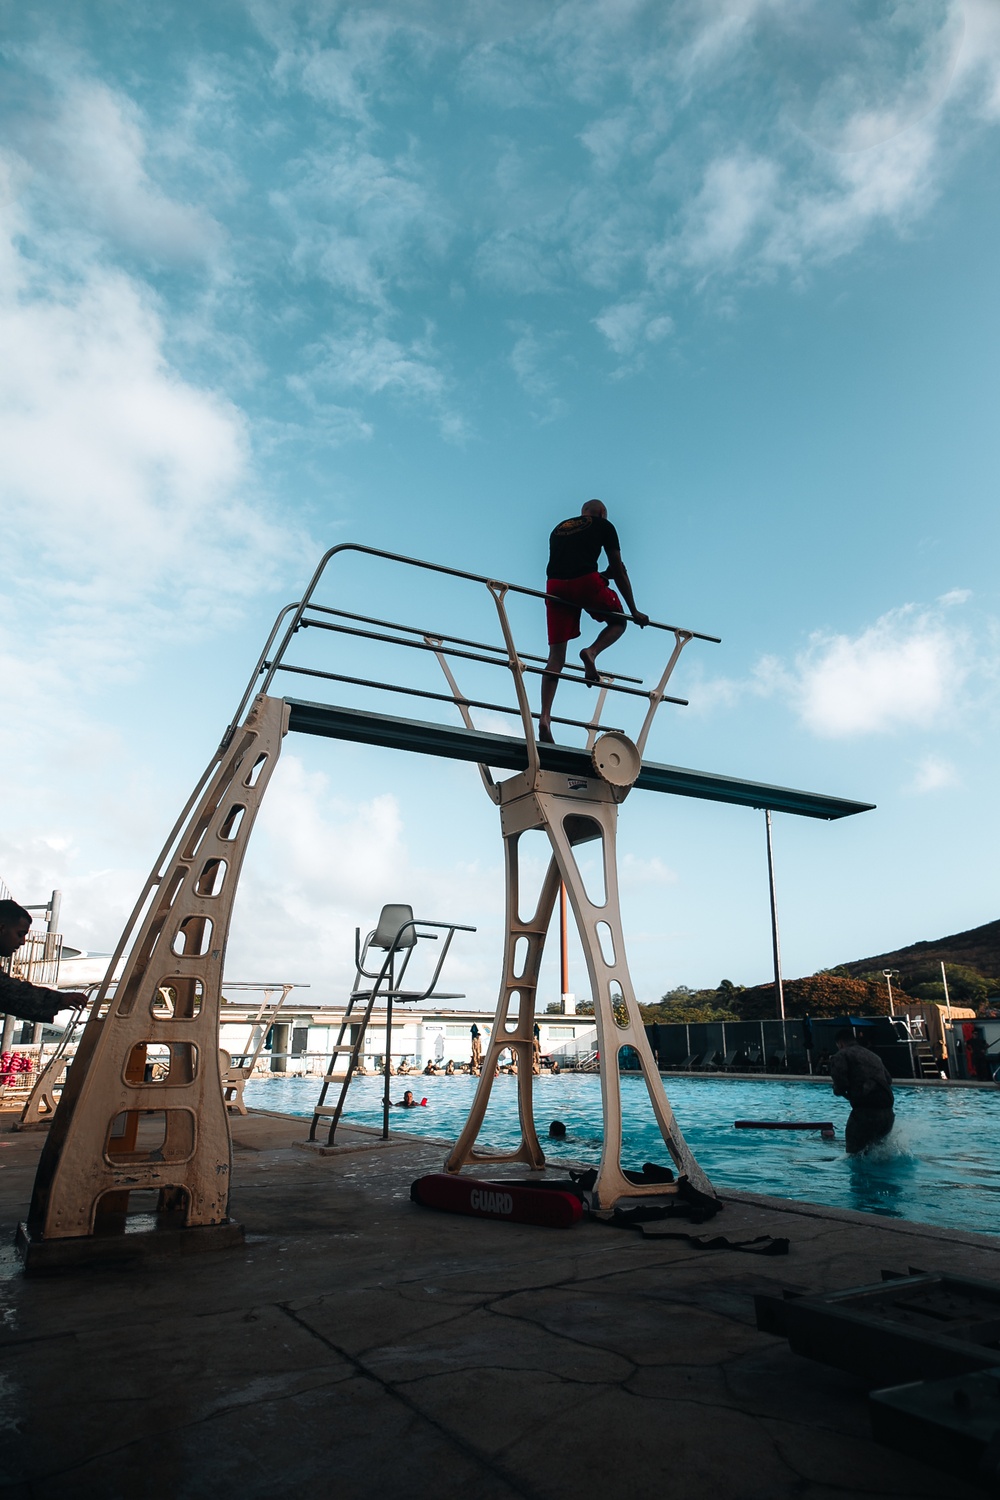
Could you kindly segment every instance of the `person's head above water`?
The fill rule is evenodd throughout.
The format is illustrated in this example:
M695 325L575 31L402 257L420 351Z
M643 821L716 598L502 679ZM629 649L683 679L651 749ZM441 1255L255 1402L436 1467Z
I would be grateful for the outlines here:
M404 1093L404 1103L413 1100L413 1094L412 1090L407 1089Z
M856 1044L857 1039L852 1029L843 1028L836 1033L835 1038L836 1045L840 1048Z
M607 515L607 509L603 502L595 498L585 502L581 508L581 515L595 518L606 519Z
M550 1124L548 1132L549 1136L555 1138L564 1138L567 1133L565 1124L559 1120L553 1120Z

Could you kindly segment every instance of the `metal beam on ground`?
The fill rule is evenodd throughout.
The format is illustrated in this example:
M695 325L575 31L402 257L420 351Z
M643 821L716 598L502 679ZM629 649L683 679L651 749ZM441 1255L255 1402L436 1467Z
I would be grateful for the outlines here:
M528 767L528 749L521 739L458 727L371 713L349 708L286 698L290 710L289 731L309 734L473 762L500 769L523 771ZM645 761L634 786L641 789L799 815L832 821L872 809L871 804ZM542 769L566 774L592 777L596 774L587 751L566 746L539 744L538 749Z

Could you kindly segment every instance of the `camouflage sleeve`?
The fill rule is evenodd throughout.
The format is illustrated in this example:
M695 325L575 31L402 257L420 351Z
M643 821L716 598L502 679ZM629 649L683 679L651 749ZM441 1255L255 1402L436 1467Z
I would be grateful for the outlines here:
M63 1000L57 991L29 984L0 971L0 1012L35 1022L51 1022L56 1014L63 1006Z
M849 1085L849 1070L847 1060L842 1052L837 1052L831 1056L829 1063L829 1069L835 1095L841 1097L847 1097Z

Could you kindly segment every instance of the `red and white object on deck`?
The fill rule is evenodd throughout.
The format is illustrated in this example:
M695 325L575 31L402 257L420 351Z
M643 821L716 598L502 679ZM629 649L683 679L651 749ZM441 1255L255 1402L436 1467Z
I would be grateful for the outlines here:
M411 1200L426 1207L475 1217L552 1227L569 1228L583 1217L582 1203L572 1193L557 1189L525 1187L515 1183L485 1181L442 1173L428 1175L415 1180L411 1185Z

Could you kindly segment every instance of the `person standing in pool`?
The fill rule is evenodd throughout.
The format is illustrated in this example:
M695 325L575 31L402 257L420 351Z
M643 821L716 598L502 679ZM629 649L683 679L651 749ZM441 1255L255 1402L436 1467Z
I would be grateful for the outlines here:
M628 574L622 559L617 531L607 518L607 509L599 499L586 501L579 516L560 522L550 535L546 590L549 655L542 680L539 741L552 744L551 713L559 676L565 664L567 642L579 636L582 609L604 626L591 646L579 652L587 682L594 686L600 681L594 659L624 634L626 618L608 618L612 614L622 615L622 601L608 585L608 579L615 581L624 596L632 620L643 629L649 622L648 616L637 610ZM603 573L597 570L602 549L609 564Z
M829 1064L834 1094L848 1099L852 1108L845 1127L845 1141L847 1153L856 1156L890 1133L894 1124L894 1098L891 1075L875 1052L859 1044L852 1030L844 1028L835 1037L837 1049Z

